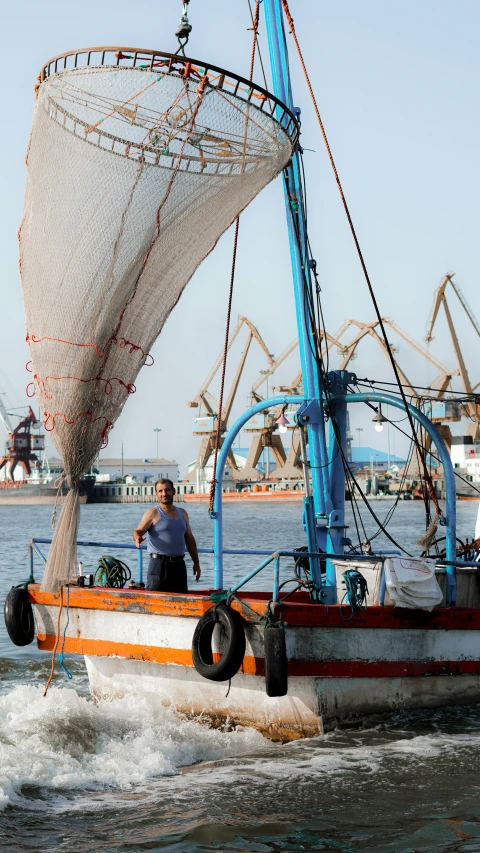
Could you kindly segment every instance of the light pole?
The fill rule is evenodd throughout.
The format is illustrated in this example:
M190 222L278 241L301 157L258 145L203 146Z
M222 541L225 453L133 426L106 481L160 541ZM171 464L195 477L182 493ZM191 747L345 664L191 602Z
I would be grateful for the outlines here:
M158 435L162 430L159 428L154 428L153 430L156 434L156 457L158 461Z
M363 428L356 428L356 430L358 434L358 447L360 447L360 441L361 435L360 435L363 430Z

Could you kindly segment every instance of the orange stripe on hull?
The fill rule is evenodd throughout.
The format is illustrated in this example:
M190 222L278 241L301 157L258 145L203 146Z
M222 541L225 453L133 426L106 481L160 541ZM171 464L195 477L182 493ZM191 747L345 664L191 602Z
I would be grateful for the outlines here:
M288 676L340 678L364 677L391 677L480 674L480 661L353 661L288 661ZM105 657L114 657L193 668L192 654L190 650L155 647L118 642L66 637L64 651L68 653ZM264 676L264 659L246 655L240 671L246 674ZM38 635L38 647L43 650L51 651L55 644L55 635ZM217 661L220 656L214 653L213 658Z
M66 637L63 649L65 653L105 657L120 657L120 658L189 667L193 667L193 662L191 650L167 648L163 647L150 647L139 644L122 643L104 640L93 640L86 638ZM246 674L264 675L264 659L246 656L243 661L240 671ZM50 651L55 647L55 635L39 635L37 637L38 649ZM218 660L220 656L214 653L213 658Z
M339 605L325 606L309 602L308 596L296 593L296 601L289 600L283 604L282 613L283 620L287 626L304 626L314 628L338 628L345 632L356 629L392 629L455 630L480 631L480 608L441 607L430 612L419 610L373 605L364 610L356 610L349 622L342 618ZM69 608L177 616L200 617L214 605L210 597L210 590L180 594L127 590L108 590L102 587L84 588L71 585L69 595ZM267 604L271 597L271 593L263 592L240 593L236 597L241 601L233 600L231 606L240 613L247 622L258 622L259 617L264 617ZM29 599L32 604L59 607L60 595L41 592L38 584L29 584ZM350 615L349 607L346 615Z
M139 591L125 590L114 591L99 587L90 589L71 585L69 593L69 607L93 610L159 614L174 616L200 617L214 605L210 597L210 592L183 595L179 594L149 592L144 590ZM55 594L42 592L38 584L29 584L29 599L32 604L60 606L60 593ZM248 599L248 606L259 616L264 616L266 604L270 597L267 592L262 600ZM237 602L233 601L231 605L247 618L248 614ZM66 595L64 591L64 605Z

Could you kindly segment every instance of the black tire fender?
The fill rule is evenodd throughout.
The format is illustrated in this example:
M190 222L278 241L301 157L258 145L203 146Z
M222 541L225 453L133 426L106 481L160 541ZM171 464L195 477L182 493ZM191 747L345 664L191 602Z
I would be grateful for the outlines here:
M264 631L265 673L266 692L269 697L278 697L285 696L288 691L288 666L285 637L285 630L283 625L267 624Z
M7 631L11 641L18 646L24 646L29 644L33 641L35 634L35 626L32 606L28 599L28 588L23 587L12 587L6 596L4 608L4 618Z
M195 629L192 645L192 655L195 668L199 674L210 680L219 682L231 679L238 671L245 655L246 642L243 621L238 613L232 610L226 603L222 602L208 610L199 620ZM213 631L218 623L224 627L226 634L226 647L219 661L213 662L212 643Z

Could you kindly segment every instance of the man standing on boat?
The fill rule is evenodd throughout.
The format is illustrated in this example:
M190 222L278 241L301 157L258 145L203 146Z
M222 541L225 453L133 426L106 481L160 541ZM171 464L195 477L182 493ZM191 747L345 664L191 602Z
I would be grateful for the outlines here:
M133 533L133 538L138 549L147 535L147 548L150 558L147 577L146 590L183 593L188 591L187 576L184 556L186 548L193 561L193 573L198 582L201 573L196 542L191 530L187 512L174 506L175 487L171 480L162 478L155 483L155 493L159 504L145 512L140 523Z

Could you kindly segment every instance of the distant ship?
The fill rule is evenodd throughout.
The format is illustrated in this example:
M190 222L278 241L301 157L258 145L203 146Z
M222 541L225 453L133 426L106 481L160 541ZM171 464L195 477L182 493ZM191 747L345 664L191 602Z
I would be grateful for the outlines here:
M51 466L45 452L45 435L38 431L40 424L31 407L28 407L27 416L21 418L20 423L14 428L10 420L14 415L8 411L0 397L0 418L3 422L8 434L3 455L0 459L0 505L31 504L54 504L58 497L60 503L68 491L65 482L60 486L60 479L63 469L62 465ZM81 501L85 503L91 495L95 484L95 475L83 477L79 488ZM18 476L20 471L22 476Z

